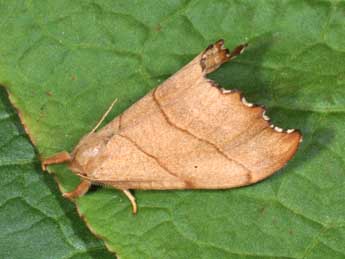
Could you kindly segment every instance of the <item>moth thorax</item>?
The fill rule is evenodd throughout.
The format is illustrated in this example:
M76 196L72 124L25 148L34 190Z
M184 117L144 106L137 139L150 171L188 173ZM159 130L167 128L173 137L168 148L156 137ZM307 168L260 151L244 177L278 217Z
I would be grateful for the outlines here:
M93 171L95 163L97 159L103 152L106 145L104 138L100 136L96 133L91 133L93 134L88 135L81 139L81 140L72 153L72 160L69 165L70 168L73 172L78 173L83 175L87 175L88 173Z

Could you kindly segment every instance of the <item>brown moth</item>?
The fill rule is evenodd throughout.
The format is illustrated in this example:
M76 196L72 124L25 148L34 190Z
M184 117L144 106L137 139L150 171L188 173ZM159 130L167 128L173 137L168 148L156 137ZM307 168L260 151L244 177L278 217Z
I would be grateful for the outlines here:
M81 183L74 191L63 194L68 198L73 199L86 193L92 184L104 184L123 191L132 203L134 214L137 208L134 198L128 189L153 190L184 189L224 189L247 185L263 180L284 166L294 155L302 138L298 130L283 130L270 124L263 107L248 103L239 91L222 89L214 82L206 78L207 74L215 70L222 64L234 58L243 51L246 45L240 45L230 52L223 47L224 41L220 40L211 45L188 64L100 130L96 130L110 110L112 105L91 132L82 138L71 154L65 151L57 154L43 161L43 168L50 164L67 162L70 169L82 179Z

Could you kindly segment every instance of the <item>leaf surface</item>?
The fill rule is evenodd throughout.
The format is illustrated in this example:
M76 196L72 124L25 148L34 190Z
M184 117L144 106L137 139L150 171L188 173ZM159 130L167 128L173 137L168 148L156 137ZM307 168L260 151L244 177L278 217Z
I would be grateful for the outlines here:
M19 110L39 153L45 156L64 150L71 151L81 137L92 128L114 98L119 100L107 121L119 114L150 90L179 69L207 46L220 38L224 38L228 48L247 41L250 46L245 53L210 76L225 88L237 88L244 92L248 101L265 105L273 123L284 128L300 128L305 138L295 158L282 170L270 178L253 186L222 191L135 191L140 213L134 217L131 213L130 204L119 191L102 188L88 194L77 201L79 211L93 232L105 240L109 248L123 258L345 258L345 131L345 35L343 31L345 24L345 4L340 1L185 1L72 1L18 1L0 1L0 28L4 36L0 43L0 81L11 94L11 101ZM63 191L73 190L79 180L63 166L50 167L56 173Z
M66 203L61 196L52 176L43 173L33 147L26 135L13 108L11 107L4 89L0 87L0 175L1 179L0 184L0 258L43 258L64 258L68 259L87 258L114 258L101 242L95 238L81 221L72 204Z

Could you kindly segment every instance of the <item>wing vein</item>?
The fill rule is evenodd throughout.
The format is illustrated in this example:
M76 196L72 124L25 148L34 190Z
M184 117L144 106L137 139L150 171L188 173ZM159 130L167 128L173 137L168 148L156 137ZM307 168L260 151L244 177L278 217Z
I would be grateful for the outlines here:
M161 162L158 158L151 154L146 151L141 147L133 140L127 136L126 136L122 134L119 134L117 135L125 139L133 144L139 151L143 153L147 156L151 158L165 171L172 176L187 183L187 181L183 179L181 179L181 177L170 170Z
M235 163L244 169L250 174L254 173L246 166L242 163L236 160L229 156L215 144L205 139L199 137L195 135L191 132L179 126L172 122L164 110L156 96L156 90L159 88L157 88L152 92L152 96L155 103L161 112L168 124L177 129L197 139L210 145L216 149L216 151L228 160Z

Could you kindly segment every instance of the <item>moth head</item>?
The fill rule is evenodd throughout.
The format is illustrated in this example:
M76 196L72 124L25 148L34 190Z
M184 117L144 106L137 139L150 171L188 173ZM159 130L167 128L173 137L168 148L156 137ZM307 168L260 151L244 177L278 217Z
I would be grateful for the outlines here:
M105 138L96 133L92 133L83 137L73 151L71 155L72 159L69 164L69 168L75 173L81 175L87 176L88 174L92 173L97 160L101 157L106 144Z

